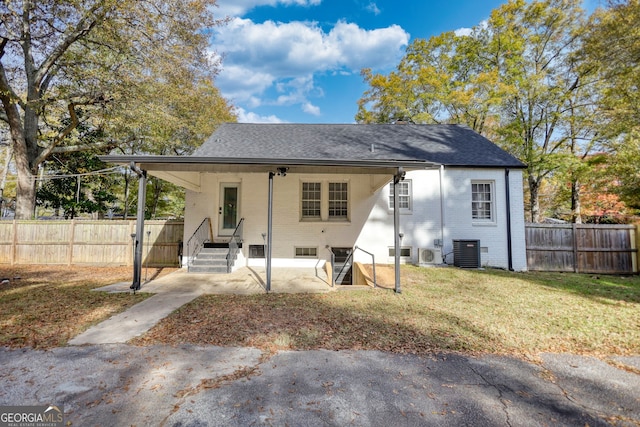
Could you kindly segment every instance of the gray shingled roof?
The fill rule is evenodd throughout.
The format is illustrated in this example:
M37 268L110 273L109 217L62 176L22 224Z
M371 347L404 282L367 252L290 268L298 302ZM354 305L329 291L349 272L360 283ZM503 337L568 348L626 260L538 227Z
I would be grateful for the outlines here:
M450 166L477 167L504 167L521 168L525 165L489 140L465 126L455 125L375 124L260 124L228 123L220 126L202 146L193 153L192 157L200 157L256 159L298 159L376 161L423 161Z

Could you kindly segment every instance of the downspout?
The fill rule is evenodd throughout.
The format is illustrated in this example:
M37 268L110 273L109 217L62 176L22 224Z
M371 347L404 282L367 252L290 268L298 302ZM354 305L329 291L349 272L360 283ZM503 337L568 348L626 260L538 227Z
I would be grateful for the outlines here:
M444 203L445 199L443 187L444 165L440 165L439 173L440 207L441 219L440 223L441 239L441 248L444 252L444 239L445 217L445 208ZM446 259L443 252L443 260L446 265Z
M272 250L272 221L273 199L273 178L275 174L274 172L269 172L268 193L268 213L267 236L267 242L266 265L266 292L270 292L271 286L271 272Z
M505 184L506 206L507 239L508 261L508 270L513 272L512 247L511 221L511 215L510 192L510 186L509 175L510 171L507 167L505 170Z
M140 289L141 285L142 256L143 250L144 219L146 198L146 188L147 176L146 171L142 170L136 166L134 162L131 162L130 169L138 175L139 179L138 202L137 210L136 227L134 250L134 263L133 282L130 287L134 292Z
M398 183L405 178L405 171L400 166L393 178L394 188L393 200L394 202L394 226L395 268L395 293L401 293L400 276L400 259L401 251L399 223L398 193Z

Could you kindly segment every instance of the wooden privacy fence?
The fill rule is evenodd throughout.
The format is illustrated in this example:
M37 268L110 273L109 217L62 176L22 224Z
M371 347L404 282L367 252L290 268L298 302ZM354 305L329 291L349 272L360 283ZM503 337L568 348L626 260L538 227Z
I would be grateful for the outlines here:
M136 220L111 221L107 220L27 221L15 220L13 221L0 221L0 264L54 264L77 265L133 265L133 239L131 235L136 232ZM178 249L183 236L184 222L151 220L145 222L143 241L143 265L154 266L177 266L179 262L178 257Z
M611 274L632 274L638 271L636 242L638 238L637 227L633 225L566 224L526 224L526 240L527 264L529 271L550 271Z

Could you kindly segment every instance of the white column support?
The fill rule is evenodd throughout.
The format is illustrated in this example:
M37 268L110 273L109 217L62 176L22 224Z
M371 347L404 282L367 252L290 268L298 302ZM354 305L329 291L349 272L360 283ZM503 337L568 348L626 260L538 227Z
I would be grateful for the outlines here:
M398 183L403 180L406 174L402 167L399 167L393 178L394 190L393 198L394 206L393 213L394 211L394 231L395 263L395 293L401 293L400 274L401 239L400 236L399 213L398 200Z

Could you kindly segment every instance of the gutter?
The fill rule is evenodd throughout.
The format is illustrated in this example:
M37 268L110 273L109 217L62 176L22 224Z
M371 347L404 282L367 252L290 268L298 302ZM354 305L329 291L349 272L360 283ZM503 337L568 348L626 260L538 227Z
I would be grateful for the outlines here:
M322 166L372 167L391 167L396 168L401 166L421 169L431 167L436 168L439 164L427 161L419 160L397 160L355 159L347 160L313 159L269 158L240 158L218 157L174 156L145 155L141 156L135 155L105 155L97 157L102 161L119 164L128 164L132 162L139 164L180 164L185 165L192 164L244 165L261 165L265 166L276 165Z

